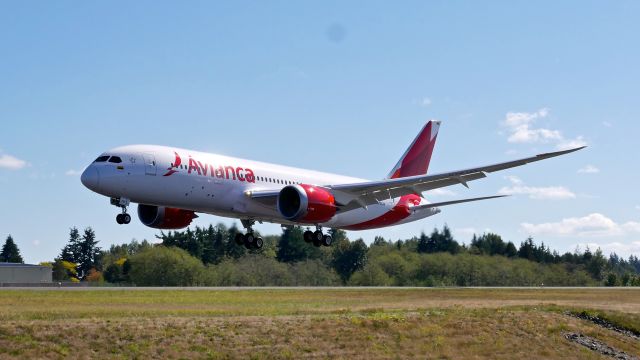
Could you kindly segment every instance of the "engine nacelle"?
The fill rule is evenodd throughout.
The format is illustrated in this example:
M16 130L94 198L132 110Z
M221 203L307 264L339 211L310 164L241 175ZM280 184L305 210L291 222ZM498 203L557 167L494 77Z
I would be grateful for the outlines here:
M138 216L141 222L146 226L158 229L179 229L187 227L197 215L193 211L181 209L158 206L139 204L138 207Z
M277 208L281 215L288 220L309 223L322 223L328 221L335 215L336 211L335 198L330 192L323 188L311 185L304 184L296 185L289 185L283 188L280 192L277 199Z

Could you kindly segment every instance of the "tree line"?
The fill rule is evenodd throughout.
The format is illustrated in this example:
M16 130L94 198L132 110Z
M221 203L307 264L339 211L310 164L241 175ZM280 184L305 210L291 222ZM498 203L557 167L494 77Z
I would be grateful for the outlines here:
M43 264L52 267L54 279L58 281L85 281L138 286L153 285L161 286L184 285L230 286L297 285L313 286L326 285L465 286L598 286L640 286L640 260L634 254L626 260L613 253L607 259L599 248L593 252L589 248L560 254L542 243L536 244L531 237L517 245L494 233L474 235L469 244L459 244L447 226L408 239L391 241L378 236L369 246L361 239L350 241L343 230L329 229L335 243L330 247L316 247L304 241L303 228L298 226L283 228L282 234L263 236L264 244L263 249L248 249L235 243L235 235L240 231L235 224L230 227L220 224L178 231L161 232L156 236L159 243L133 241L105 249L99 247L95 232L89 227L81 231L74 227L70 229L69 240L54 260ZM21 262L20 252L10 235L0 253L0 261Z

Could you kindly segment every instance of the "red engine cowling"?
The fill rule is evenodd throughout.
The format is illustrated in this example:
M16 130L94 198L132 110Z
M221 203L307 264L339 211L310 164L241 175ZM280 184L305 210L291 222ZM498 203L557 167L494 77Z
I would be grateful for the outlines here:
M160 229L179 229L187 227L197 215L193 211L181 209L165 207L161 207L150 205L138 204L138 217L143 224L149 227Z
M277 204L278 210L282 216L288 220L307 223L322 223L330 220L336 213L336 208L334 196L324 188L305 184L298 185L290 185L283 188L278 195Z

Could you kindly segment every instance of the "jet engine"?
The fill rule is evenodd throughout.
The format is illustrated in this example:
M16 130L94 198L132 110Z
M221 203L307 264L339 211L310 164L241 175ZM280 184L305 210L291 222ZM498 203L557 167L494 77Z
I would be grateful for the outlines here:
M321 187L304 184L296 185L289 185L283 188L280 192L277 199L277 208L281 215L288 220L293 221L307 223L322 223L331 219L336 213L336 208L334 196L326 189Z
M187 227L197 215L193 211L167 207L139 204L138 207L138 216L141 222L146 226L158 229L179 229Z

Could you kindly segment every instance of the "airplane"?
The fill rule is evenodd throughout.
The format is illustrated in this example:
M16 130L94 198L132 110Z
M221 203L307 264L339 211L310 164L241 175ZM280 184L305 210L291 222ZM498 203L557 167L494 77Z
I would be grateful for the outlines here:
M422 195L424 191L460 184L468 188L468 183L485 177L491 173L574 152L586 146L546 153L517 160L460 170L426 175L441 122L432 120L426 123L388 175L382 180L369 180L171 147L154 145L134 145L118 147L102 153L82 173L81 182L88 189L110 198L110 203L122 209L116 217L117 224L128 224L132 220L126 208L132 203L137 203L138 218L146 226L158 229L179 229L189 226L198 213L239 219L247 233L238 232L234 241L248 248L261 249L264 240L253 233L254 223L272 222L287 226L307 226L303 240L316 246L330 246L333 240L331 236L322 232L323 227L351 230L364 230L404 224L438 214L441 206L498 198L505 195L487 196L431 203ZM308 230L315 225L315 231Z

